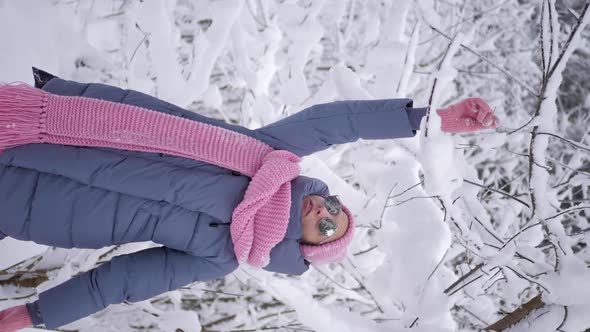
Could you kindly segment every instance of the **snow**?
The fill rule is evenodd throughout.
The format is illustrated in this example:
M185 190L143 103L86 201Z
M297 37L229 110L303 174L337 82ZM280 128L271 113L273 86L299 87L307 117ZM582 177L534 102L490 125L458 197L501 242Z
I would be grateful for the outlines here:
M586 215L569 214L544 221L559 212L562 200L588 199L589 179L583 171L588 159L576 149L544 134L537 136L533 148L536 164L554 167L551 173L535 166L529 183L527 152L531 128L566 137L561 128L581 131L580 147L589 145L585 119L562 115L557 107L568 61L575 61L574 50L588 48L588 35L581 34L590 17L586 18L548 83L538 117L519 133L507 134L530 119L537 104L527 90L489 68L459 45L473 45L528 85L537 87L540 80L534 51L520 51L538 43L536 30L529 39L520 36L540 23L528 20L538 8L530 4L510 4L487 13L489 4L421 0L415 2L312 0L261 1L257 0L63 1L0 1L0 31L10 32L0 34L0 82L22 81L32 83L31 65L73 80L101 82L138 90L214 118L256 129L315 104L347 99L413 97L415 108L427 105L436 78L429 120L423 121L416 137L391 141L362 141L329 149L303 159L302 174L323 179L354 213L358 228L345 263L314 267L301 277L289 277L244 267L224 279L198 284L137 303L115 305L63 328L82 331L163 331L238 330L264 328L309 329L316 331L405 331L476 331L501 318L500 311L511 311L541 291L547 304L513 327L511 331L552 331L563 322L565 305L569 314L561 330L580 331L590 327L588 286L590 254L585 248L574 250L576 243L590 241ZM0 270L27 259L41 258L34 269L47 269L49 279L34 288L0 285L0 299L39 293L99 264L103 259L149 247L153 243L139 243L97 250L59 249L8 239L0 240ZM442 134L436 110L460 98L476 95L486 98L503 118L500 130L461 135ZM564 29L559 27L560 17L541 20L545 61L550 68L562 50ZM466 182L497 189L531 204L528 191L536 193L536 217L529 221L531 210L512 199ZM454 288L462 288L449 296L443 291L482 262L483 267ZM553 250L541 225L522 231L524 227L543 220L559 249ZM0 300L0 310L35 299ZM451 43L430 30L431 25L455 38ZM586 91L578 112L587 114L590 101ZM543 2L546 14L555 0Z
M11 253L9 254L4 254L0 255L0 271L14 265L30 257L43 253L47 248L46 246L20 241L10 238L6 238L0 242L0 252L5 253Z

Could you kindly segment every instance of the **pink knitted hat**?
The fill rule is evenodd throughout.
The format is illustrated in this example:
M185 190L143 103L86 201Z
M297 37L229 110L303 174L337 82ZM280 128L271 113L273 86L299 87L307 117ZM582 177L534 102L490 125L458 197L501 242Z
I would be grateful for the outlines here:
M305 259L310 262L316 264L326 264L332 262L340 262L346 257L347 249L353 238L355 225L353 216L349 209L346 206L342 205L342 211L344 211L348 217L348 227L345 233L340 239L320 245L312 245L300 244L300 249Z

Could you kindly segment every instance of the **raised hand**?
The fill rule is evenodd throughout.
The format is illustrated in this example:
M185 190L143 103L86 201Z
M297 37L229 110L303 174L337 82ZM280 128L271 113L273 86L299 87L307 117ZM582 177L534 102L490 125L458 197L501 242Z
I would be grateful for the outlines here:
M486 129L492 129L497 127L499 123L499 119L494 115L489 105L482 98L468 98L446 108L437 110L438 115L441 117L441 130L448 133L456 133L471 132Z

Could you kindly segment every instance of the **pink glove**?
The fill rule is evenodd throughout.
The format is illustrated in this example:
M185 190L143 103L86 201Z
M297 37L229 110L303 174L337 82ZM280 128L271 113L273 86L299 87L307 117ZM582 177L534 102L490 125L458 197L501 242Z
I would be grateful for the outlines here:
M19 306L13 307L0 311L0 332L13 332L33 325L27 309L25 305L21 305Z
M467 98L444 109L437 110L438 115L440 116L442 121L441 130L448 133L455 133L470 132L479 130L496 128L499 124L499 120L493 113L489 105L482 98Z

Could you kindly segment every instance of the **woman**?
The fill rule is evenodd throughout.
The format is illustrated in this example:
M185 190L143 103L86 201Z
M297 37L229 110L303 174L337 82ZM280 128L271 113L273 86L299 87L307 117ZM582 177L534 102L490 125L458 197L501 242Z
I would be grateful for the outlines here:
M37 89L21 85L0 85L0 152L0 226L0 240L6 236L64 248L95 248L140 241L152 241L163 246L115 257L110 261L39 294L38 301L0 311L0 332L41 324L49 328L56 328L101 310L114 303L141 301L194 282L223 277L237 268L240 263L247 263L274 272L301 275L310 265L343 260L353 235L354 223L352 214L321 180L299 175L298 161L302 157L338 144L364 139L389 139L414 136L427 109L413 108L411 99L343 101L313 106L278 122L253 130L207 118L138 92L100 84L86 84L64 80L34 69ZM497 127L498 120L483 99L471 98L439 111L444 132L462 132Z

